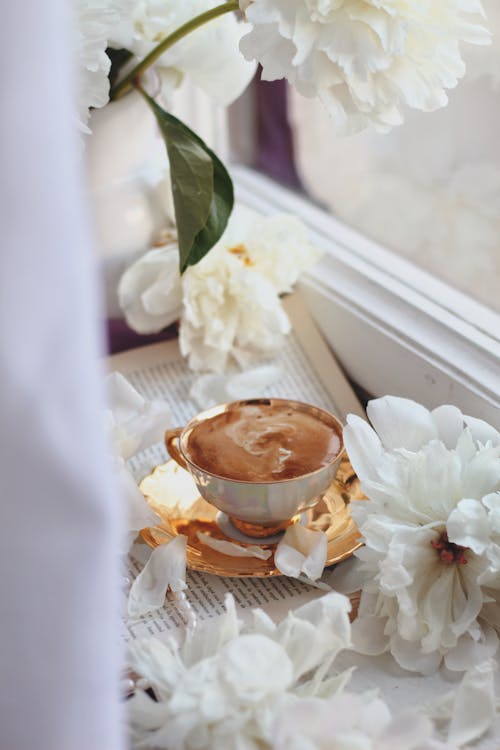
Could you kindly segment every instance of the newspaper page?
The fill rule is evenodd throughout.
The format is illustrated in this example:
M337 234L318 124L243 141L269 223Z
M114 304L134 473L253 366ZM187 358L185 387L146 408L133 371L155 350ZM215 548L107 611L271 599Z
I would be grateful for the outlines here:
M262 392L262 396L288 398L304 401L329 410L343 421L349 412L363 415L363 410L341 370L317 329L300 297L292 294L284 303L294 328L285 346L273 361L280 369L280 378ZM242 621L252 608L261 607L275 620L280 620L292 609L321 594L317 589L284 576L265 578L225 578L195 571L188 571L186 595L199 620L221 615L225 593L232 592ZM199 410L189 397L190 389L199 375L190 371L179 350L176 339L113 355L108 361L109 370L121 372L145 398L165 400L171 411L172 423L164 427L184 426ZM152 614L124 623L123 636L126 641L149 634L160 636L177 634L183 626L182 619L174 604L167 600L163 608ZM154 467L169 460L163 443L159 443L129 459L129 466L137 482L152 471ZM135 544L130 557L127 577L132 580L137 576L151 552L145 544Z

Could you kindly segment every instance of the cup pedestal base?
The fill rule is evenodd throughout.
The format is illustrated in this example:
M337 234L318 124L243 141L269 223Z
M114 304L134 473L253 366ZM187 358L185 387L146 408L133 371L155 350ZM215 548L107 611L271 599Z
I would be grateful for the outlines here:
M296 522L300 518L300 514L291 519L270 525L255 524L238 519L233 516L229 516L229 519L235 528L246 536L257 539L264 539L278 534L285 531L288 527Z
M235 518L221 511L218 511L215 520L217 525L226 537L233 539L235 541L249 544L253 543L268 544L275 544L279 542L282 537L285 530L292 524L297 522L301 522L301 515L296 515L291 519L272 526L265 526L254 524L250 524Z

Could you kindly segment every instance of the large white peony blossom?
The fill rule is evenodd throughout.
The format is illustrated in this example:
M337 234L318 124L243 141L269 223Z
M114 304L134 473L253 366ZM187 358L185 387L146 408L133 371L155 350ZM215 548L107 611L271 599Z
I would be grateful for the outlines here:
M238 50L238 43L249 26L239 19L231 12L212 20L189 34L164 53L155 64L156 69L172 78L172 73L177 74L179 80L185 74L192 84L202 90L222 106L226 106L239 97L253 77L257 64L245 60ZM122 27L117 34L120 38L121 43L141 58L148 54L158 43L191 19L221 4L216 0L136 0L128 27Z
M134 746L185 749L203 748L210 750L237 748L252 750L270 747L276 718L280 710L299 700L299 695L332 695L344 685L348 677L324 681L323 663L330 664L340 650L349 646L350 627L348 613L351 606L347 598L335 593L331 593L294 611L278 626L263 611L255 610L252 631L242 633L232 596L226 596L226 612L224 616L202 623L189 635L181 649L173 640L164 644L153 638L131 644L129 661L132 669L152 686L157 702L138 689L127 704ZM312 670L317 673L299 688L299 683Z
M233 360L243 368L262 356L274 355L283 344L283 337L291 331L291 324L281 304L277 291L271 282L245 262L246 256L218 244L198 265L187 269L183 279L183 310L179 335L179 340L182 354L188 358L190 369L223 372Z
M488 44L491 38L482 24L483 9L479 0L440 0L436 2L417 0L254 0L241 4L253 28L241 41L240 48L247 59L260 61L266 81L285 77L305 97L320 97L341 133L357 132L370 124L383 133L403 121L405 106L430 112L447 104L446 89L453 88L466 71L459 45L463 41L476 44Z
M180 343L183 354L188 357L190 367L195 370L224 371L233 360L244 369L260 357L275 355L283 343L283 336L289 333L291 326L278 295L290 291L301 272L315 263L321 253L307 241L303 225L294 217L282 214L258 220L252 214L239 211L231 220L227 230L220 241L201 262L187 270L183 277L183 311L180 330Z
M182 647L172 640L164 643L153 637L130 644L129 666L153 689L156 701L138 687L127 704L129 729L133 748L151 747L166 750L375 750L454 750L433 737L433 725L428 718L409 709L394 719L385 702L372 692L356 695L345 690L353 670L328 675L338 653L349 646L350 630L348 615L350 604L346 598L332 592L290 613L278 626L261 610L253 610L251 624L242 631L231 594L226 596L226 612L222 617L200 623L196 629L190 631ZM483 720L480 729L490 726Z
M276 353L290 329L290 324L279 298L280 294L291 291L300 274L317 261L322 253L308 242L304 225L293 216L282 214L262 219L242 207L236 207L224 235L206 257L195 266L188 268L181 280L177 266L177 249L175 245L149 251L126 271L119 284L119 299L129 325L141 334L160 330L175 319L182 299L182 311L180 315L180 346L192 369L223 372L232 361L246 368L253 360Z
M353 631L358 650L373 654L390 650L400 665L411 670L432 673L443 660L448 668L459 671L467 669L490 657L497 650L500 625L500 434L486 423L463 415L455 406L442 406L431 412L415 402L394 397L385 397L369 403L368 415L375 429L356 416L350 416L344 434L346 450L369 500L351 508L366 545L355 554L362 562L359 571L362 594L359 612Z

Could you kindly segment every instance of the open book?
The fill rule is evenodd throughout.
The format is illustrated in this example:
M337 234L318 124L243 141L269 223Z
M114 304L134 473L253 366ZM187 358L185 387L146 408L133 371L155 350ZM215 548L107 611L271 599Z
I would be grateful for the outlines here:
M299 295L295 294L285 299L285 306L294 330L274 362L282 372L279 379L262 392L262 396L290 398L315 404L332 412L344 422L348 413L365 414L337 362L322 338ZM121 372L143 396L149 399L164 399L170 407L173 423L164 427L182 426L200 410L189 398L190 388L199 375L190 371L180 353L177 341L173 340L117 354L108 359L109 370ZM258 579L224 578L189 570L187 597L197 616L201 620L221 614L225 593L232 592L243 620L251 608L262 607L273 618L280 619L292 608L299 606L318 594L318 590L292 579L281 577ZM124 638L128 640L142 635L174 633L184 625L182 619L174 604L167 600L166 605L155 613L124 624ZM133 457L128 463L138 482L157 465L165 462L168 458L163 444L157 444ZM132 579L140 572L150 550L144 545L135 545L130 560L129 575Z

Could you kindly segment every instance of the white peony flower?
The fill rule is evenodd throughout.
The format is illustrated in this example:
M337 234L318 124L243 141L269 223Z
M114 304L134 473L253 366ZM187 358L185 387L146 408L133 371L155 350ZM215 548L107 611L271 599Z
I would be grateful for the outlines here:
M490 36L481 24L483 12L480 0L441 0L437 3L418 0L254 0L249 4L244 0L245 15L254 27L241 41L240 49L248 60L257 60L263 67L263 77L267 80L286 78L303 96L320 98L334 120L339 131L356 132L371 124L378 130L384 132L402 122L405 106L430 112L447 104L445 89L453 88L466 69L458 46L461 41L477 44L489 44Z
M342 649L349 645L350 624L348 615L350 604L346 597L333 592L290 613L280 625L275 625L262 610L255 610L251 632L242 632L231 594L226 597L226 615L211 621L205 621L189 634L181 649L173 640L164 644L153 638L131 644L129 664L135 672L148 680L154 691L157 703L139 689L128 702L129 720L135 745L162 748L219 750L233 748L255 750L272 746L275 721L281 710L300 701L302 696L325 695L329 697L345 685L346 675L324 681L325 669ZM306 682L301 679L312 670L312 676Z
M106 49L114 28L130 10L130 0L75 0L75 17L77 36L78 63L80 76L80 89L78 99L78 118L82 132L90 132L86 125L89 115L89 107L100 108L106 105L109 99L109 84L108 75L110 68L110 60L106 53Z
M301 272L316 262L320 254L305 238L303 225L293 217L281 215L255 221L255 216L240 210L235 212L224 235L219 242L201 262L185 271L182 282L184 311L181 319L180 342L182 353L189 358L190 367L195 370L205 369L221 373L233 359L244 368L260 357L274 355L282 345L284 336L290 332L290 324L277 295L290 290Z
M182 307L182 287L178 268L179 258L178 245L174 243L166 246L152 249L140 258L127 269L120 280L118 288L118 299L128 325L137 332L143 334L161 331L179 318Z
M161 56L155 64L156 69L167 74L176 72L180 80L185 74L193 85L201 89L222 106L226 106L238 98L254 76L256 65L244 59L238 49L238 43L249 26L238 19L232 12L212 20L179 41ZM138 0L133 11L129 33L130 37L126 46L139 57L144 57L163 39L194 17L221 4L216 0Z
M490 657L497 650L500 615L500 434L485 422L465 416L454 406L442 406L431 412L415 402L395 397L386 397L369 402L368 415L375 429L356 416L350 415L344 433L346 449L369 501L354 506L352 510L366 545L355 554L362 562L360 569L362 594L359 612L353 631L358 649L368 654L390 650L400 665L408 669L430 674L443 661L451 670L464 670Z
M224 371L233 359L243 368L264 355L274 355L283 344L283 337L290 332L291 326L274 286L247 264L242 256L234 253L222 246L217 246L197 265L188 269L182 280L184 305L179 338L181 351L189 360L189 366L194 370Z
M222 238L201 262L187 269L181 280L178 269L178 253L176 245L149 251L126 271L119 284L119 300L129 325L140 333L157 332L179 317L181 298L183 307L180 316L180 342L182 353L189 358L191 369L223 372L233 360L245 368L255 359L274 354L282 345L284 335L290 332L290 323L279 300L279 294L291 291L301 272L317 262L321 252L307 241L304 225L294 217L282 214L262 219L242 207L236 207Z

